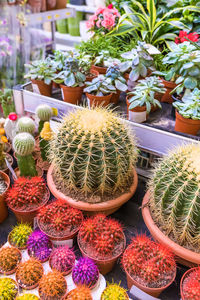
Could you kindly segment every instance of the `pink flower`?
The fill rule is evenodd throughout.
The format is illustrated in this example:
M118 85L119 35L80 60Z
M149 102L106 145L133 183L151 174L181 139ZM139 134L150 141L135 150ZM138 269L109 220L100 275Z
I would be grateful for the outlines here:
M199 38L199 35L195 32L191 33L188 34L188 39L194 42L197 42Z
M17 120L17 114L15 113L10 113L8 117L10 120L15 121Z
M194 42L197 42L199 38L199 36L196 32L187 34L187 32L185 31L180 31L179 34L179 36L175 38L175 43L177 44L185 42L188 39Z
M112 3L108 5L107 8L112 9L113 7Z
M96 16L103 13L105 9L104 7L99 7L101 8L98 8L95 14Z
M118 17L120 17L120 15L117 9L115 8L113 8L112 11L112 13Z
M86 23L86 28L89 29L93 28L95 23L93 22L95 21L91 21L89 19Z
M96 25L99 29L101 26L101 20L100 19L96 22Z
M104 20L102 22L102 26L106 28L107 29L112 29L110 28L114 27L115 23L115 16L111 14L104 14Z

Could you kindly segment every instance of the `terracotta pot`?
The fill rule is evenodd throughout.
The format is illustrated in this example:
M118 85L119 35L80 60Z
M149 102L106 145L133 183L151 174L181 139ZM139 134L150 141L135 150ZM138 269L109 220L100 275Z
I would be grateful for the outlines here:
M6 272L0 269L0 274L9 275L14 274L16 272L17 268L17 266L12 270L7 272ZM20 251L18 250L19 257L18 264L17 265L20 263L22 259L22 255Z
M44 173L42 169L38 166L36 164L36 170L38 175L36 176L42 177ZM20 176L20 171L18 167L14 169L14 171L18 179Z
M131 277L127 271L125 269L126 274L128 289L132 289L130 288L134 285L140 289L141 290L150 295L154 297L158 297L162 292L172 284L175 279L176 275L176 270L174 273L172 280L165 286L158 288L150 288L142 285L135 280L131 278Z
M117 93L113 93L111 98L110 103L118 104L121 92L120 90L117 90Z
M63 276L67 276L68 275L72 272L72 267L69 271L68 269L68 272L62 272ZM49 265L52 270L53 270L51 262L52 255L51 253L49 260Z
M61 90L63 99L65 102L70 103L76 105L80 104L81 99L82 97L84 86L82 87L68 87L64 85L60 85Z
M34 209L27 211L23 211L15 209L11 207L10 208L14 213L16 217L18 222L21 223L27 223L33 225L34 218L35 218L38 212L42 207L46 205L49 199L50 195L50 193L48 189L47 188L43 203L38 207Z
M176 243L166 236L157 226L152 219L148 205L148 203L150 199L149 191L148 191L145 196L143 200L142 207L142 215L145 223L150 232L154 239L163 245L171 250L176 256L176 260L181 264L191 267L198 265L200 265L200 253L196 253L181 246Z
M71 206L80 210L81 210L90 215L93 215L101 212L107 215L109 215L115 212L116 211L133 196L136 190L138 183L138 178L135 168L133 171L134 176L133 177L133 182L129 190L129 191L118 197L104 202L92 204L81 201L77 201L65 195L60 191L57 188L54 183L52 175L53 169L53 165L51 165L48 171L47 176L47 183L50 190L54 197L58 199L64 200Z
M89 255L82 249L80 241L80 236L78 235L77 239L78 245L83 257L87 257L91 259L95 262L98 267L99 270L101 274L105 275L110 272L111 272L118 259L122 254L124 251L126 244L126 239L124 233L123 234L124 240L124 244L123 248L120 253L119 253L114 257L110 258L112 259L108 259L102 260L96 259L93 257Z
M23 289L28 290L36 289L35 288L39 285L39 281L33 285L31 286L26 285L20 282L18 274L18 269L16 272L15 278L16 276L16 282L19 284L17 285Z
M46 5L47 3L47 11L50 10L51 10L55 9L56 5L56 0L47 0Z
M188 270L183 274L183 275L181 279L180 286L181 300L187 300L184 296L183 286L184 282L184 281L190 274L190 273L194 272L197 268L192 268Z
M91 76L86 76L86 81L89 81L90 82L100 74L95 70L91 70L90 72Z
M92 65L91 69L91 73L94 71L96 71L100 74L106 74L107 68L108 67L101 67L93 65Z
M5 153L7 161L8 160L9 160L11 167L13 164L13 158L10 154L6 153ZM0 170L1 171L9 175L9 170L6 166L5 168Z
M27 247L27 245L23 247L19 247L13 243L11 241L11 231L8 236L8 239L7 240L10 245L20 250L25 250Z
M197 135L197 134L200 129L200 120L187 119L182 116L176 111L176 116L175 131L176 131L184 133L193 135Z
M162 80L162 81L166 89L166 90L165 94L162 95L161 102L173 103L173 99L171 94L170 96L170 94L172 91L177 85L174 83L176 82L167 81L163 79Z
M48 85L43 82L45 81L39 80L31 80L33 89L34 94L35 93L40 94L44 96L51 97L52 91L52 83Z
M112 94L111 94L104 96L98 96L86 93L86 97L88 98L90 103L90 107L105 107L109 105L110 103L110 99L111 101Z
M0 170L0 175L4 180L7 186L7 187L3 194L0 194L0 223L1 223L7 218L8 214L8 210L6 204L4 200L5 199L5 195L7 191L10 186L10 179L7 174L1 171Z

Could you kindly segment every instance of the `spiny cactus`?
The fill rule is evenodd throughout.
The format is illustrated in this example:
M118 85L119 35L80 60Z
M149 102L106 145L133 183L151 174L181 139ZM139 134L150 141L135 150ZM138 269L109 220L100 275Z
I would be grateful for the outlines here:
M180 245L186 247L192 247L195 252L200 246L200 211L199 207L200 203L200 145L190 144L178 148L174 150L161 160L157 167L155 168L153 176L149 183L150 197L149 204L152 218L162 231Z
M15 182L13 186L8 190L6 200L7 204L12 208L13 208L21 210L30 210L37 207L41 205L41 204L44 200L46 192L46 186L43 178L39 177L34 177L30 178L20 177Z
M83 222L81 227L79 231L78 237L82 248L86 248L88 255L93 256L91 257L96 258L103 259L113 257L113 253L116 253L116 249L120 252L124 246L124 237L122 227L117 221L111 218L106 218L106 216L102 214L98 214L95 216L89 218Z
M37 260L34 258L30 258L30 259L20 264L19 265L16 272L16 278L18 283L21 287L25 289L28 287L30 287L36 285L42 277L43 273L43 267L41 263Z
M50 143L50 157L55 169L54 173L58 182L59 186L86 194L89 193L99 193L99 201L105 201L103 195L105 194L112 195L116 192L123 192L133 182L133 170L137 154L136 153L135 141L130 134L124 123L112 112L101 108L97 108L93 110L87 109L77 111L64 118L64 122Z
M66 293L67 289L67 284L65 279L61 272L54 270L53 271L43 275L43 276L39 283L39 294L42 300L43 299L54 299L58 300L62 298Z
M5 158L6 154L5 156L4 149L4 144L0 142L0 168L2 169L6 167Z
M128 246L123 255L122 262L123 268L127 271L129 275L137 281L139 280L142 285L150 287L159 287L163 286L163 282L169 283L173 278L174 273L176 269L176 266L173 254L169 250L163 246L150 240L149 238L144 235L140 236L137 236L132 239L132 243Z
M96 284L98 280L99 276L99 272L98 268L95 263L91 259L86 257L83 257L79 259L77 263L74 267L72 271L72 278L75 284L78 285L85 285L90 288L93 288Z
M29 133L33 135L33 134L35 130L35 124L33 120L31 118L27 117L23 117L19 119L17 123L17 131L20 133L25 132Z
M71 207L64 201L60 200L56 200L56 201L40 209L38 216L39 225L42 230L50 235L54 236L63 235L63 232L67 234L70 234L76 231L80 225L82 221L83 217L82 212L79 210Z
M113 284L108 284L108 285L103 292L101 296L101 300L114 300L112 299L121 300L128 300L129 298L127 294L125 289L120 286L120 284L119 284L111 283Z
M3 300L13 300L15 299L18 292L17 284L16 283L13 279L9 278L0 278L0 299Z
M38 127L39 134L40 134L43 127L44 126L44 122L49 121L53 115L53 113L52 109L49 105L45 104L43 104L39 105L36 109L36 113L35 111L37 117L38 117L40 121L39 122L39 129Z
M27 241L29 236L32 232L33 231L31 226L27 224L17 224L10 233L10 240L9 240L12 245L17 247L19 248L23 248L27 246Z
M187 277L184 279L182 288L183 292L184 300L199 300L200 296L200 267L197 268L189 273Z
M52 269L55 269L60 272L64 274L62 275L67 275L72 269L74 265L75 261L75 255L71 249L66 245L64 246L63 246L53 250L53 251L50 258L50 265Z
M3 273L8 273L13 271L14 274L16 268L18 264L21 260L21 255L20 251L16 248L12 247L2 247L0 250L0 272Z
M53 135L53 131L51 129L50 124L49 122L45 122L42 130L40 134L41 139L40 142L40 146L41 156L44 161L46 161L48 156L49 146L49 141L52 139Z
M45 247L49 244L50 240L49 240L48 236L38 229L36 229L29 237L27 243L28 251L34 252L43 247Z
M35 161L32 155L32 153L34 150L35 145L35 141L33 137L30 133L23 132L16 135L13 140L13 148L16 154L18 164L21 176L37 176L36 166L35 165Z
M63 300L91 300L93 299L91 293L90 289L88 287L81 285L76 288L70 291L67 295L68 296L65 296Z
M27 294L23 294L23 295L17 297L16 300L39 300L39 299L36 295L28 293Z

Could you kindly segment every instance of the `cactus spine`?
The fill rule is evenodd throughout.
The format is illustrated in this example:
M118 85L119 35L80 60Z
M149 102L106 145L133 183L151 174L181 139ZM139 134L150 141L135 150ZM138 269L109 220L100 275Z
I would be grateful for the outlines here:
M197 268L196 268L189 273L188 276L186 276L183 282L182 291L183 289L183 295L185 300L199 300L200 294L200 267L199 267Z
M35 124L33 120L31 118L27 117L23 117L19 119L17 123L17 131L20 133L25 132L29 133L33 135L33 134L35 130Z
M75 263L75 255L71 249L66 245L55 249L54 249L51 255L50 260L50 265L52 269L55 269L60 272L64 274L62 275L66 275L70 273Z
M12 247L2 247L0 250L0 272L3 273L10 273L11 275L11 272L14 273L16 268L18 264L21 260L21 255L20 251L16 248Z
M20 248L22 247L26 247L27 241L29 236L32 232L32 227L30 225L26 224L19 224L14 227L10 234L10 240L11 244L15 246Z
M111 300L115 299L122 300L128 300L129 298L127 294L125 289L120 286L120 284L116 284L112 283L113 284L108 284L108 285L104 291L103 292L101 296L101 300Z
M135 142L132 138L123 122L113 113L102 108L97 108L93 110L86 109L76 111L65 118L62 125L55 136L50 143L50 147L51 151L50 156L55 168L55 172L57 176L57 180L60 185L68 189L84 193L86 195L89 193L97 193L101 196L105 194L112 195L116 192L121 192L132 183L133 177L133 169L136 158L136 151ZM103 197L99 197L99 201L103 201Z
M36 295L28 293L27 294L23 294L23 295L17 297L16 300L39 300L39 299Z
M41 140L40 139L40 144L41 156L44 161L46 161L48 156L49 146L49 141L52 139L53 135L53 131L51 129L50 124L49 122L45 122L42 130L40 134Z
M33 286L37 284L42 277L43 273L43 267L41 263L37 260L34 258L30 258L30 259L21 263L18 267L16 274L17 281L21 287L25 288L25 289Z
M13 279L9 278L0 278L0 299L3 300L13 300L15 299L18 292L17 284L16 283Z
M150 202L149 202L151 214L154 220L165 234L168 235L180 245L186 247L189 245L193 247L194 251L200 247L200 165L200 149L199 145L190 144L178 148L173 151L161 161L155 169L153 177L149 183L150 197Z
M50 120L53 115L53 114L52 110L50 106L46 104L43 104L39 105L36 109L36 115L39 119L40 120L39 123L39 127L38 129L40 135L41 132L45 122Z
M20 176L32 176L30 177L37 176L37 174L36 167L34 159L32 155L32 153L34 150L35 145L35 141L32 135L28 133L19 133L14 137L13 144L13 148L16 154L18 164L20 172Z
M83 287L82 285L70 291L67 295L68 296L65 296L63 300L91 300L93 299L91 295L90 289L88 287L84 286Z

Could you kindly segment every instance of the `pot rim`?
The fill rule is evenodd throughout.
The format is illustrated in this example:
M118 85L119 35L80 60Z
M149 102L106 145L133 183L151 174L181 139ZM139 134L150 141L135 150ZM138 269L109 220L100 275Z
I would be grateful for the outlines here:
M177 118L182 121L182 122L191 124L196 125L200 124L200 118L199 120L195 120L191 118L184 118L176 109L176 118Z
M69 87L63 84L60 84L60 88L63 89L67 89L74 90L77 89L75 90L80 90L84 89L84 84L83 86Z
M8 190L10 186L10 178L9 177L5 172L1 171L0 170L0 175L3 179L7 186L7 187L4 192L0 195L2 197Z
M184 295L183 289L183 285L184 281L188 275L197 269L199 268L197 267L193 267L195 268L192 268L186 271L183 275L180 282L180 287L181 299L184 300L185 300Z

